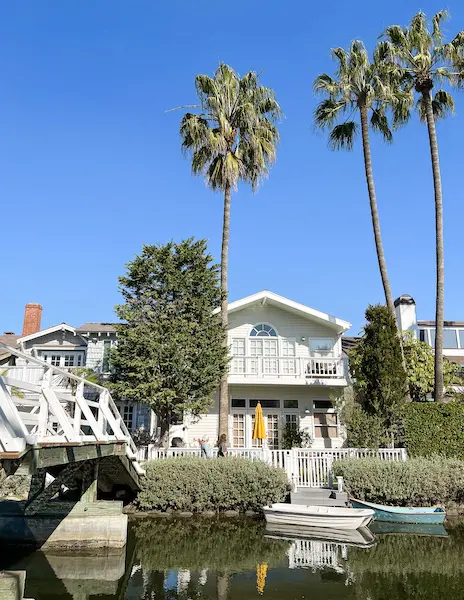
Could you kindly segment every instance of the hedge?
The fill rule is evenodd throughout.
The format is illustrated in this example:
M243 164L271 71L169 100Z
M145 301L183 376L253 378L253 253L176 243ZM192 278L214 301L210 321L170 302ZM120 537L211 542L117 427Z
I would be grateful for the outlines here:
M199 512L207 510L221 511L226 510L252 510L259 511L263 506L284 500L289 490L288 478L284 471L268 465L263 462L240 458L208 459L193 457L184 457L150 461L146 466L146 475L141 480L141 489L136 500L139 510L157 510L162 511L173 510Z
M447 404L430 402L413 402L407 404L403 410L404 442L410 456L430 456L436 454L464 459L464 404L451 403Z
M188 519L153 519L147 518L138 519L132 526L132 530L135 535L138 556L145 571L156 570L156 571L186 569L197 571L207 568L219 571L235 572L254 570L257 564L265 562L270 567L278 565L285 561L290 545L290 541L265 538L263 521L247 519L204 518L200 517Z
M351 459L339 461L334 464L334 475L344 477L345 487L350 496L378 503L401 506L422 505L432 506L438 504L451 506L464 503L464 462L458 459L436 456L429 458L411 458L404 462L386 461L375 458Z

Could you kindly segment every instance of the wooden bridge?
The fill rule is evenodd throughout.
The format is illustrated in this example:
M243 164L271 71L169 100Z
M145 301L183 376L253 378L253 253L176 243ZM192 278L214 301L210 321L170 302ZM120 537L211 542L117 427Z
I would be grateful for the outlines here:
M15 365L0 365L0 480L12 474L32 475L29 497L22 507L24 516L51 514L52 508L67 514L71 511L83 513L84 509L74 504L87 504L86 512L98 514L103 504L90 509L88 503L97 500L97 491L109 499L120 489L137 491L140 477L144 472L137 460L137 450L108 389L90 382L79 375L77 369L61 369L10 347L0 344L1 349L12 357ZM73 496L73 506L61 502L65 490ZM2 512L0 509L0 535Z

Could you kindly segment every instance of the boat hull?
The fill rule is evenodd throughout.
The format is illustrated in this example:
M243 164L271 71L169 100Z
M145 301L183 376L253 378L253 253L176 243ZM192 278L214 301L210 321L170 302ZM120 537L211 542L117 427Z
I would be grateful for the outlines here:
M352 498L350 501L354 508L368 508L374 510L374 516L376 521L396 523L413 524L443 524L446 517L446 512L442 509L431 507L419 507L415 508L386 506L358 500Z
M372 520L374 515L374 511L367 509L361 509L299 505L275 504L263 509L267 523L274 525L288 525L300 527L306 527L325 528L343 530L355 530L361 527L366 527Z

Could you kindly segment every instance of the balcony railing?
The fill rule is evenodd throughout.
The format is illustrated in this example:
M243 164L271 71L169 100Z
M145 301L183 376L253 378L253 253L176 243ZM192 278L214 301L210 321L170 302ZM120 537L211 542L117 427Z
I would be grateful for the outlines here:
M312 357L308 358L298 357L253 357L249 356L237 357L232 358L230 369L230 376L261 377L267 377L317 379L339 379L345 377L345 363L343 358Z

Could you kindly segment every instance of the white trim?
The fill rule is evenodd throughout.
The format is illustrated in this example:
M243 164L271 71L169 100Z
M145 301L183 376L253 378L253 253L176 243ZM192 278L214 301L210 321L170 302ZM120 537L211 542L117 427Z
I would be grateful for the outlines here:
M65 330L77 336L76 329L65 323L63 323L40 331L39 331L24 337L18 338L17 343L26 342L51 333Z
M351 323L322 312L269 291L265 290L228 304L228 312L231 313L238 311L252 304L260 302L264 300L269 303L297 313L307 318L311 318L322 322L338 331L340 333L351 328ZM213 313L219 313L221 309L217 308Z

